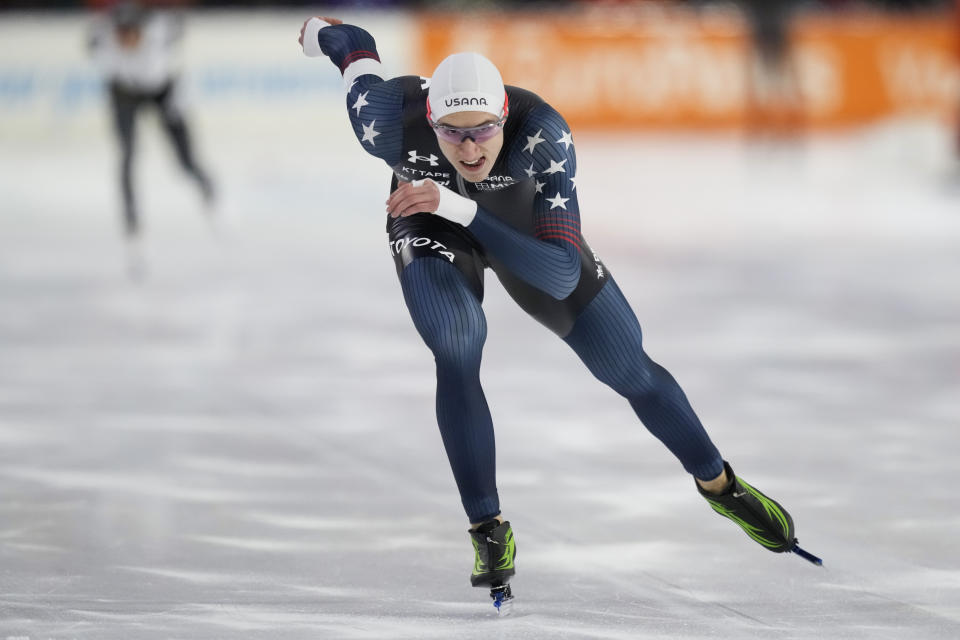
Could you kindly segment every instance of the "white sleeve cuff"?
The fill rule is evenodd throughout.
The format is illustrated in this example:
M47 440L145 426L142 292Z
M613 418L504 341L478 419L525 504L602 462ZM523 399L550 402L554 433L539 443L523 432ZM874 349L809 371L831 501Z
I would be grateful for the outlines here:
M317 17L313 17L306 22L303 33L303 50L305 55L309 57L319 57L324 55L319 45L318 36L320 29L328 25Z
M429 179L412 181L415 187L428 180L435 183L439 191L439 204L437 210L432 213L465 227L469 226L477 214L477 203L454 192L440 185Z
M383 79L381 63L374 59L370 58L362 58L350 64L343 70L343 79L345 91L349 93L351 85L359 76L371 74Z

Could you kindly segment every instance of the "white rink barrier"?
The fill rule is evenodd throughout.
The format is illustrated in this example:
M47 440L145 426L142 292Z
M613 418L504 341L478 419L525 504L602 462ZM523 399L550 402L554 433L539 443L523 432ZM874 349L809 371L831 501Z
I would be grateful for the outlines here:
M247 11L185 12L185 32L180 52L185 99L189 109L199 112L209 126L241 126L248 132L280 119L309 112L318 115L342 116L342 86L338 70L327 60L305 58L296 39L301 24L310 14L307 8L302 11ZM0 22L0 140L59 137L65 139L89 136L91 131L99 132L105 121L103 82L85 46L94 13L7 13ZM394 75L411 72L409 39L414 32L409 16L401 13L353 13L336 14L344 20L365 26L375 36L387 74Z

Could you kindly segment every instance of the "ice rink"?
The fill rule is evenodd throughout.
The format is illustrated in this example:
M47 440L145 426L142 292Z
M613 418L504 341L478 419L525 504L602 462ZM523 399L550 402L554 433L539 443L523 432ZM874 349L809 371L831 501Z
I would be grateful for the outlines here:
M145 121L137 175L146 227L146 275L139 283L126 276L111 139L99 134L8 136L0 161L0 638L60 639L261 638L505 638L954 639L960 637L960 503L954 483L960 448L960 187L951 173L944 130L928 123L896 122L792 144L746 143L736 136L612 136L574 132L584 234L614 275L642 321L648 352L678 378L720 449L742 475L791 510L802 545L825 559L824 568L764 551L708 508L676 461L636 420L627 403L594 380L562 342L516 309L488 271L485 307L490 323L482 378L497 428L500 497L518 540L515 615L498 620L485 592L468 586L472 546L433 415L433 362L407 316L387 247L382 209L390 173L352 140L339 104L317 116L309 111L250 129L200 113L197 144L221 187L215 225L208 224L192 185L180 175L153 121Z

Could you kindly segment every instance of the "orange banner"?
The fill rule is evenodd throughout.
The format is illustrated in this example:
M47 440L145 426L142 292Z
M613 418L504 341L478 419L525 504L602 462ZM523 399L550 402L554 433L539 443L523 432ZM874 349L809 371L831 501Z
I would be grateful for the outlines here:
M856 124L898 114L919 113L952 119L960 99L960 66L957 59L958 35L949 16L908 19L866 15L828 18L815 16L797 19L792 26L789 53L777 67L765 66L754 53L748 26L735 14L663 13L653 17L621 11L616 13L423 15L417 20L420 30L419 72L426 77L447 54L467 50L480 51L498 65L506 83L536 91L577 127L728 128L770 117L789 127L823 127Z

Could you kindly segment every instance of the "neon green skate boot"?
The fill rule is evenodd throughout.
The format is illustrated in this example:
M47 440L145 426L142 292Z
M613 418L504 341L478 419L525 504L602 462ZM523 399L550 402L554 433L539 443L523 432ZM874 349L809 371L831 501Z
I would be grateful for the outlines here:
M778 553L794 551L797 542L794 536L794 526L791 516L782 506L736 476L728 463L724 462L726 473L731 482L725 491L718 495L706 491L697 483L697 489L715 511L739 525L750 538L768 550Z
M471 585L475 587L489 587L493 603L500 615L508 615L512 606L513 596L509 581L515 574L516 547L513 532L508 520L501 523L495 519L482 523L476 530L469 531L475 552L475 563L470 577Z

